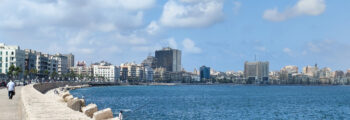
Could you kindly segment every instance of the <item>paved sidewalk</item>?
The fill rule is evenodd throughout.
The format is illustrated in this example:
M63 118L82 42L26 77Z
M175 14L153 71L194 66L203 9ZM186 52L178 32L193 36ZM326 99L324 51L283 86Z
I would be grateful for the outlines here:
M6 88L0 88L0 120L20 120L22 119L22 115L21 110L22 112L21 103L21 88L23 87L17 87L15 88L16 92L16 94L11 101L8 97L8 92Z

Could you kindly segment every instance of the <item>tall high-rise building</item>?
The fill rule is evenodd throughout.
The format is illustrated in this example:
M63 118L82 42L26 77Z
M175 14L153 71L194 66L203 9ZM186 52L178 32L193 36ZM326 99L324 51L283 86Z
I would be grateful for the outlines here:
M14 65L16 67L20 67L21 71L24 71L25 69L25 51L20 49L20 47L18 46L8 46L3 43L0 43L0 73L5 74L9 71L9 67L12 65ZM20 76L23 76L23 72L21 72Z
M266 83L269 81L269 62L263 62L257 61L259 62L245 62L244 71L245 78L247 79L247 82L252 84L255 83L255 84Z
M201 67L200 68L200 80L210 79L210 67L203 66Z
M176 49L174 49L167 47L168 48L164 48L161 50L157 50L155 53L156 63L156 67L159 68L161 67L166 69L166 71L175 72L180 72L182 70L181 63L181 51Z
M67 65L68 63L68 68L73 67L74 67L75 61L74 60L74 56L71 52L70 54L66 54L62 55L67 57L67 62L68 60Z

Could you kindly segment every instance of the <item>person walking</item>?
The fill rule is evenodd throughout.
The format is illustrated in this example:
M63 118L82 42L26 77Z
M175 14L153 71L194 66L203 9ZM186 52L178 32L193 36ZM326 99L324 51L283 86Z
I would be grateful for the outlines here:
M12 98L15 94L15 83L11 80L7 85L9 99L13 99Z
M119 120L123 120L123 113L122 115L123 111L120 111L119 116Z

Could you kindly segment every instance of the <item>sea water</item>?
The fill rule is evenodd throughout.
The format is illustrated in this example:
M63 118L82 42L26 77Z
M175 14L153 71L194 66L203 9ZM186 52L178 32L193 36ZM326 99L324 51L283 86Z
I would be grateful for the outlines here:
M87 104L95 102L100 110L106 108L110 108L114 111L114 116L117 116L120 110L124 111L124 118L132 120L142 120L146 119L159 120L176 120L180 119L189 120L221 120L244 119L313 119L317 120L322 119L350 119L350 86L248 86L226 85L181 85L177 86L121 86L84 88L71 91L73 95L86 100Z

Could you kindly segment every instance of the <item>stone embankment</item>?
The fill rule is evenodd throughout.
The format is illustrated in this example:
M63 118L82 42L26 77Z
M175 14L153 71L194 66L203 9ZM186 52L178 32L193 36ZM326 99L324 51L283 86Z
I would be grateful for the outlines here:
M63 83L55 85L54 83L46 83L42 84L30 85L24 87L22 90L22 100L25 110L25 118L31 120L39 120L43 119L58 120L90 120L90 119L97 120L118 120L118 118L113 118L113 111L109 108L102 110L98 111L98 108L96 104L92 104L86 105L85 100L77 98L70 94L69 90L79 89L80 88L89 87L89 85L67 86L72 84L67 83Z

